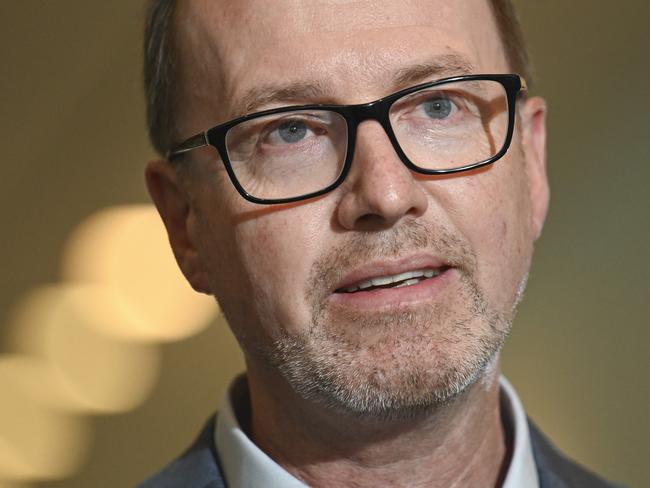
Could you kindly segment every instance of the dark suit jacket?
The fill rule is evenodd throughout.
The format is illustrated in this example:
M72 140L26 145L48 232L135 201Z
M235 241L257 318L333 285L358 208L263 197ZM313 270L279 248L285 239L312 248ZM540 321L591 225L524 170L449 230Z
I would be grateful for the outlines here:
M225 488L225 481L213 440L215 418L213 417L208 423L196 441L181 457L154 476L139 486L139 488ZM616 486L591 473L562 455L552 444L536 427L533 423L529 422L532 446L539 477L541 488L615 488Z

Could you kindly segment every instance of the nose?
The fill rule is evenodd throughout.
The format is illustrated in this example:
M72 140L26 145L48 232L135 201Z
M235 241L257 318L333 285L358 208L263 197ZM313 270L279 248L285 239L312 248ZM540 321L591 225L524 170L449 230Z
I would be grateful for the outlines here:
M423 186L399 158L382 126L377 121L364 121L358 126L354 156L348 177L345 185L347 189L338 206L338 221L343 228L351 230L380 230L390 228L404 218L420 216L427 210L428 200Z

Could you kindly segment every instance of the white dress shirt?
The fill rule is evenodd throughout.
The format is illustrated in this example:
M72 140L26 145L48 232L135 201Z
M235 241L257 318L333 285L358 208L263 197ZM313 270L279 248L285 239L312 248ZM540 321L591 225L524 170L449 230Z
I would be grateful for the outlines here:
M234 412L238 407L235 403L230 391L225 397L216 422L214 437L216 447L222 466L227 485L231 488L307 488L306 484L294 477L259 448L254 443L244 432ZM534 460L526 416L521 403L513 387L505 378L501 376L500 381L502 412L513 441L512 456L502 488L539 488L539 481Z

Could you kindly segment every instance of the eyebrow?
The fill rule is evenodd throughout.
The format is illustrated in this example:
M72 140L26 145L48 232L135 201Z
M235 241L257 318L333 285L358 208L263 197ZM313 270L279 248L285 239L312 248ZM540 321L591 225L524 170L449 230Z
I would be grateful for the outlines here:
M238 109L236 114L247 114L255 111L262 106L277 102L283 102L288 103L320 98L329 92L324 84L319 81L311 82L293 82L286 84L268 84L253 88L247 91L236 105Z
M458 54L447 54L432 59L429 61L408 66L397 71L393 78L393 83L398 87L402 87L430 80L454 76L466 75L475 73L475 68L467 59Z
M244 93L240 100L234 106L234 116L253 113L263 106L281 102L287 104L302 103L308 100L314 100L332 95L332 88L318 80L311 81L300 81L281 84L267 84L252 88ZM471 74L475 72L473 65L464 57L458 54L445 54L426 61L401 68L392 75L392 84L396 90L426 81L453 76Z

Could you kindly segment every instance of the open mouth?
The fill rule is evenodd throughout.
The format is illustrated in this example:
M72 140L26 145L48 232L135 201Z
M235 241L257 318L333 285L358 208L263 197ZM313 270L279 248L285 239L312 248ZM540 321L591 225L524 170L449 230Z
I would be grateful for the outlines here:
M358 282L348 286L335 290L335 293L352 293L372 291L378 289L401 288L415 285L423 281L435 278L445 272L450 266L445 266L437 268L430 268L408 271L393 275L380 276Z

